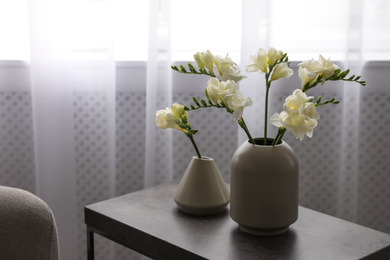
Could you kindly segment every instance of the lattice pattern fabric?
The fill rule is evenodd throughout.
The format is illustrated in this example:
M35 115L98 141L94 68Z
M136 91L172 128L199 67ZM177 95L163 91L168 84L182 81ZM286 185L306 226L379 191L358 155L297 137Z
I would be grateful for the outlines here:
M15 92L9 93L0 93L0 184L6 186L17 187L34 193L36 189L35 184L34 155L34 144L33 135L31 97L30 93Z
M312 139L306 138L301 142L287 132L284 138L296 152L300 161L300 205L337 216L344 214L357 216L357 223L390 233L390 191L388 187L390 183L390 161L385 161L376 154L390 154L390 139L383 135L382 129L377 125L390 125L390 94L366 94L361 101L361 120L357 122L359 126L358 154L356 162L344 154L340 148L343 130L343 106L320 108L321 119ZM85 228L82 209L84 205L109 198L110 194L107 153L107 99L104 93L90 93L78 92L74 94L75 143L76 165L79 217L79 245L80 259L85 259ZM18 187L31 191L35 191L34 152L31 101L30 93L0 93L0 184ZM145 93L118 92L116 99L116 159L115 194L119 195L143 188L145 169ZM230 181L230 160L237 146L237 133L242 130L233 121L232 116L221 109L210 108L190 112L190 124L200 132L195 137L202 154L214 158L225 180ZM167 181L167 171L171 170L171 180L180 179L191 158L195 153L187 137L178 131L157 129L157 171L155 175L157 183ZM116 259L138 259L139 255L131 251L112 244L103 238L96 239L97 256L116 255ZM281 105L290 92L273 95L270 101L270 111L275 112L282 110ZM189 105L195 93L175 93L171 99L177 102ZM341 181L342 164L354 166L359 170L353 177L348 175ZM350 201L356 203L356 212L344 212L349 208L340 210L339 200ZM162 108L171 105L167 97L160 97L158 107ZM355 197L339 197L344 194L359 194ZM375 143L373 137L384 137ZM166 150L172 143L172 148ZM337 97L341 93L334 93Z

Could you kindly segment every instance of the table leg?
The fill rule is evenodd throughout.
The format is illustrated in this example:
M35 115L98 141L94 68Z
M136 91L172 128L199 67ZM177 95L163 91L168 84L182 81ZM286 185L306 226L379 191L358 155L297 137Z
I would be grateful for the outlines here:
M94 260L94 237L93 230L92 232L88 226L87 228L87 254L88 260Z

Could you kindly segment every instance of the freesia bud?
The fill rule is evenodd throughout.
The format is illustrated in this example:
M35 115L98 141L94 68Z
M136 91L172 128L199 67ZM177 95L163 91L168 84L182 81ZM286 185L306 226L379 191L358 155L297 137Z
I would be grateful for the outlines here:
M185 110L183 105L177 103L173 103L175 104L171 105L171 110L174 115L180 119L182 119L183 116L187 117L187 111Z
M193 56L198 66L198 67L202 69L206 67L209 72L213 73L214 63L214 57L212 53L208 50L205 52L198 52L195 54Z
M203 61L205 65L206 68L211 72L213 72L214 64L214 57L212 53L211 54L210 50L207 50L206 53L203 53Z
M268 58L268 65L272 65L271 66L275 64L278 59L277 60L278 55L278 51L274 48L273 47L269 47L268 50L267 54Z
M194 57L196 64L197 62L197 66L202 69L205 67L205 66L202 60L201 55L203 55L199 52L198 52L192 56Z
M277 58L275 59L279 60L283 57L284 53L283 55L283 51L279 50L278 52L277 50Z

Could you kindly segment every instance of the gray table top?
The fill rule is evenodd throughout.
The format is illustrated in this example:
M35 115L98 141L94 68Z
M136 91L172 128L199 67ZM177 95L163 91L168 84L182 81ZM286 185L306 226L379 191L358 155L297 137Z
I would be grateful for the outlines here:
M390 259L390 235L305 208L300 206L298 221L292 225L286 234L272 237L259 237L243 233L238 229L238 225L230 218L228 209L219 214L205 217L200 217L188 215L179 211L172 199L177 186L176 184L163 184L158 186L89 205L85 207L85 222L93 231L110 239L155 259L297 259L301 260L310 259Z

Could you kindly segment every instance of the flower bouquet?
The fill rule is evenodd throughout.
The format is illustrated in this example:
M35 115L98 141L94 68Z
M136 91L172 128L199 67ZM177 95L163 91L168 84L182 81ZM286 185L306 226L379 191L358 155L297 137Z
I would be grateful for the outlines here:
M266 51L260 48L256 54L250 56L250 63L246 68L246 72L257 72L265 74L266 90L265 98L264 135L263 145L275 145L280 142L287 129L298 139L302 140L305 135L312 137L314 129L317 125L317 121L320 117L316 107L328 104L336 104L340 103L333 98L322 101L321 95L314 102L314 97L306 95L306 92L319 84L323 86L326 81L349 81L365 85L365 81L361 81L359 76L352 75L348 77L349 69L343 71L329 60L320 55L318 60L310 60L299 63L299 76L302 82L301 88L296 90L286 99L281 113L276 113L270 118L270 122L277 127L279 127L277 135L269 144L267 129L268 119L268 105L269 93L272 82L282 78L290 78L294 73L289 67L288 54L271 47ZM251 97L244 97L237 87L237 83L246 78L239 71L235 62L227 54L224 58L218 55L214 56L208 49L206 52L197 52L194 57L197 67L196 69L190 61L187 69L183 65L171 67L177 72L187 74L206 75L211 77L205 90L205 98L199 100L193 97L194 104L182 107L186 112L209 107L222 108L233 115L234 119L246 133L250 142L256 144L245 123L243 116L243 111L245 107L252 105ZM181 124L181 130L186 131L185 125ZM175 128L182 122L177 121ZM158 122L158 127L163 128ZM161 114L158 121L161 122Z
M359 76L348 76L349 70L342 71L339 67L320 55L318 60L310 60L299 63L299 76L302 82L301 87L295 90L285 100L282 111L268 118L268 106L269 92L273 81L293 76L287 54L274 48L270 48L266 51L260 48L255 55L250 55L250 63L246 68L246 72L258 72L265 75L265 83L264 134L263 138L253 138L245 122L243 115L244 108L253 104L251 97L245 97L237 87L237 83L247 77L242 75L235 62L227 54L225 57L215 56L209 51L196 53L194 57L197 68L190 61L187 68L182 65L171 67L175 71L185 74L205 75L210 77L204 92L204 98L198 99L193 97L194 103L189 106L174 104L169 108L157 111L156 116L157 126L161 128L173 128L183 131L190 139L200 160L202 157L192 136L198 132L192 129L188 122L188 112L210 107L221 108L232 115L234 120L245 132L248 138L234 153L231 164L230 215L238 224L242 231L257 235L274 235L286 232L291 224L295 222L298 216L298 191L299 169L298 160L293 150L282 139L287 130L293 134L297 139L303 140L305 135L311 138L320 116L317 108L324 105L340 103L334 98L323 100L321 96L315 98L306 94L311 89L328 81L347 81L365 85L365 81L361 81ZM268 119L278 130L275 138L269 138L267 131Z

